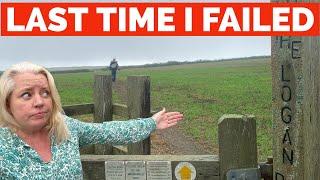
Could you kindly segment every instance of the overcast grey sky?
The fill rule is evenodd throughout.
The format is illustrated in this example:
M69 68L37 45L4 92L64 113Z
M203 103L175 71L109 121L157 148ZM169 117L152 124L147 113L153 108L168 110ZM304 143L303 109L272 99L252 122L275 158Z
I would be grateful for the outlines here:
M48 67L91 66L95 66L106 65L114 57L118 59L120 65L131 65L171 61L171 60L180 61L191 61L201 59L215 59L264 55L271 55L271 48L270 37L0 37L0 71L16 63L27 60ZM236 2L270 2L266 0L255 0L239 1L233 0ZM224 2L222 1L205 1L208 2ZM3 0L0 0L0 2L7 2ZM91 2L84 0L82 2ZM154 3L159 1L150 1ZM181 0L177 2L185 2Z

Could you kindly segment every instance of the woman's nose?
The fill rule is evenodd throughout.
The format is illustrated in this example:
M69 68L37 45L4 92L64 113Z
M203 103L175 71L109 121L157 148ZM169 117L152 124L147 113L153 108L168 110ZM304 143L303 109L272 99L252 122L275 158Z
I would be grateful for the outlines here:
M34 98L34 106L37 107L42 107L44 103L43 99L44 98L39 95L35 95Z

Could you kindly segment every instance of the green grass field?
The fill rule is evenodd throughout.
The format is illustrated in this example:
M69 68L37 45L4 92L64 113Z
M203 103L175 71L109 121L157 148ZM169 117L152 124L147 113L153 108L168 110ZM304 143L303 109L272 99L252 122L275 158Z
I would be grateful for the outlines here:
M271 78L270 58L260 59L226 61L170 66L147 68L132 68L119 71L119 79L124 81L128 75L148 75L151 79L151 101L153 110L165 107L171 111L180 111L184 113L186 119L179 125L184 129L187 134L192 136L200 141L213 145L217 145L217 123L219 118L224 114L252 114L256 116L257 121L258 147L260 160L265 160L268 155L272 155L272 132L271 87ZM92 102L93 84L94 72L86 72L82 73L74 73L54 74L55 78L61 97L63 105L86 103Z

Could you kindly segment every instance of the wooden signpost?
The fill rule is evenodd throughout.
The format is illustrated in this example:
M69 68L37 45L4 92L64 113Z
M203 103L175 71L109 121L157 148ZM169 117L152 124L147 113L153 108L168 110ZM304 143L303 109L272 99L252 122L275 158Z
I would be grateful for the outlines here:
M320 37L300 37L278 36L272 38L272 82L273 120L273 125L274 129L273 138L274 142L273 153L274 160L273 165L273 178L277 180L320 179L320 157L319 153L320 145L320 134L318 129L320 125L320 56L319 52L320 46Z

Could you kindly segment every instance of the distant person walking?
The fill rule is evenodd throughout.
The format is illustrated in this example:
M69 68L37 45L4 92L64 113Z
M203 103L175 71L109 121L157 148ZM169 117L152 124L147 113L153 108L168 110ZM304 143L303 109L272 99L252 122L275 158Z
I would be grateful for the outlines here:
M110 68L112 76L112 81L115 82L116 78L116 73L118 69L119 71L119 67L118 63L115 58L110 62L109 70Z

